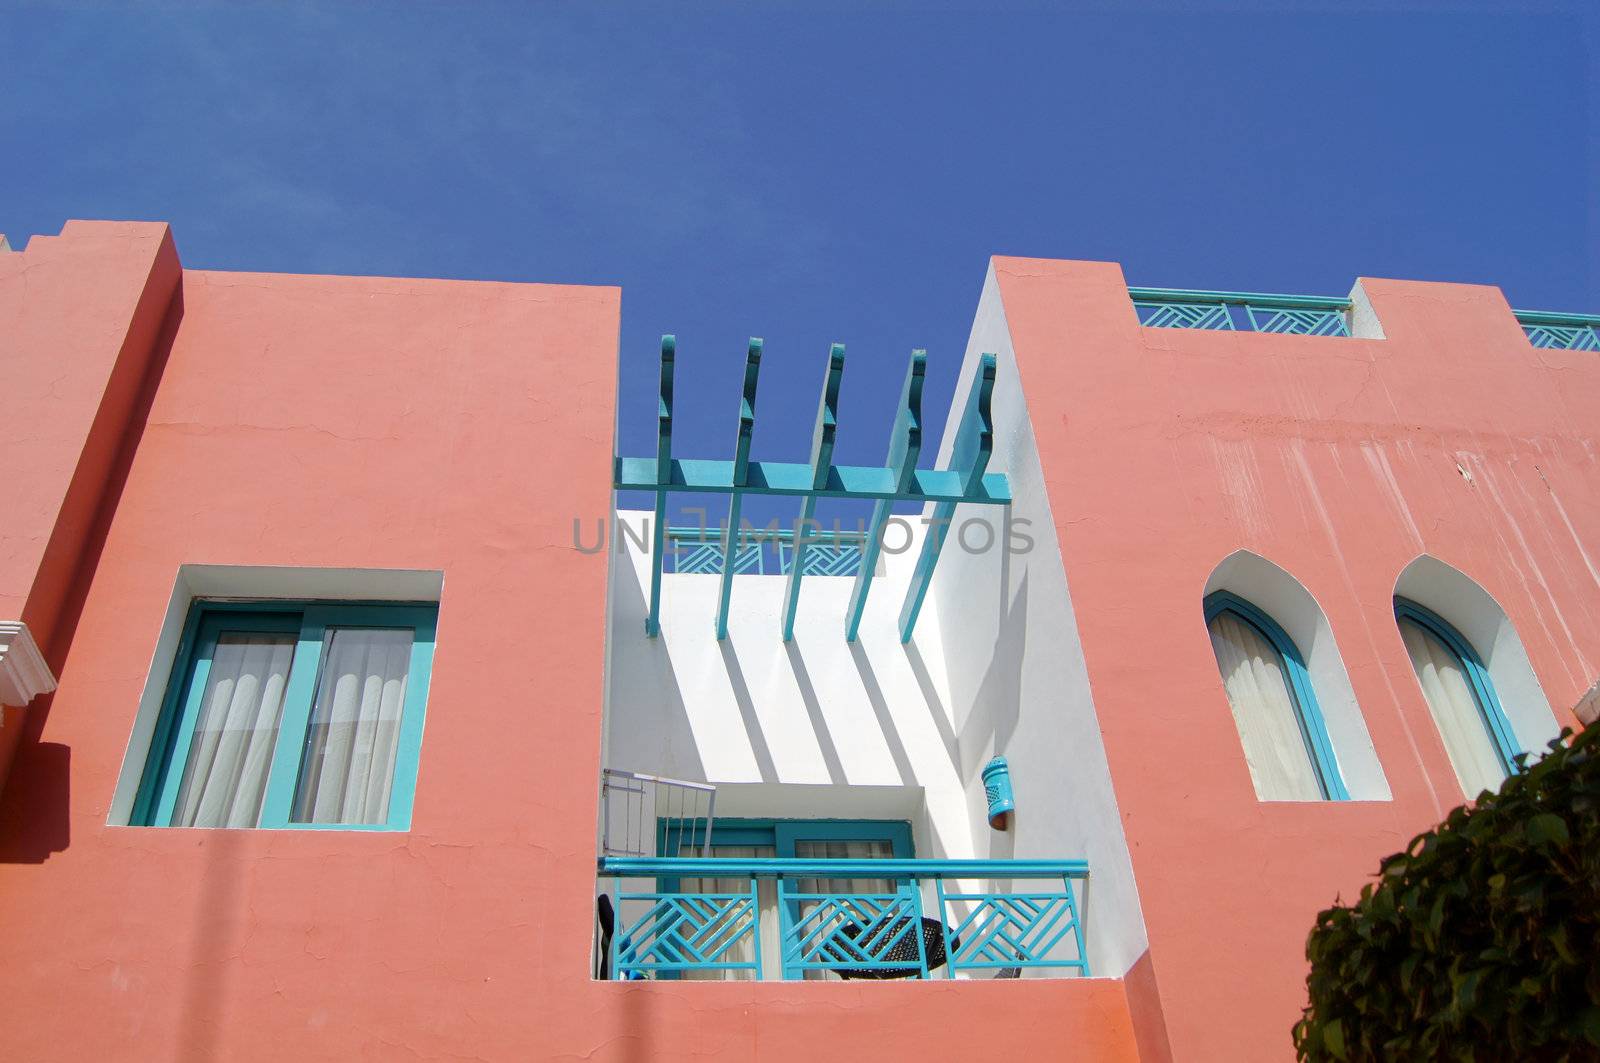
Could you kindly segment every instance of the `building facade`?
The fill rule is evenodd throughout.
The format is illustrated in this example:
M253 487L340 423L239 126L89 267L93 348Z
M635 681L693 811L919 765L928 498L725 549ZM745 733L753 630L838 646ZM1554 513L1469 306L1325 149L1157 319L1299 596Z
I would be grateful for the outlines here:
M758 348L748 358L738 446L722 461L672 453L674 352L665 344L656 453L615 454L620 291L595 287L186 271L164 225L73 222L0 257L0 348L5 351L8 509L0 534L0 766L0 1024L17 1059L351 1059L1014 1058L1285 1059L1304 995L1304 940L1318 910L1357 893L1379 861L1588 712L1600 665L1600 494L1593 418L1600 387L1594 318L1515 313L1495 287L1362 279L1346 300L1131 289L1114 263L993 259L943 438L921 437L920 363L911 360L884 468L832 464L834 361L824 362L809 463L750 462L747 444L760 408ZM677 491L872 502L867 535L686 536L664 527ZM599 549L574 518L613 515ZM923 504L925 520L886 521L894 502ZM657 499L655 510L617 509L620 490Z

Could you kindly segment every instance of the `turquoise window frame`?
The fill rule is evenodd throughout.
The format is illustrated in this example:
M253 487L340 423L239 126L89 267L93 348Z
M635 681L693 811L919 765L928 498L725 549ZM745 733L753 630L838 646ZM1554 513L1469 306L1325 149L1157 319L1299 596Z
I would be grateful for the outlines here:
M1251 626L1273 646L1290 683L1290 692L1299 726L1324 800L1347 801L1351 798L1342 776L1308 670L1297 646L1284 629L1267 614L1244 598L1226 591L1216 591L1204 598L1204 619L1207 626L1221 613L1229 612Z
M168 827L171 823L210 665L219 636L225 631L277 632L297 636L259 822L252 829L401 831L410 830L437 629L436 603L224 602L196 600L190 607L130 819L130 825ZM292 809L321 670L323 648L329 627L411 629L413 638L387 818L380 824L324 824L293 821Z
M1397 596L1394 600L1395 621L1409 620L1435 636L1457 657L1473 691L1481 719L1508 777L1521 771L1516 758L1523 753L1509 720L1505 714L1486 666L1469 640L1444 618L1417 602Z

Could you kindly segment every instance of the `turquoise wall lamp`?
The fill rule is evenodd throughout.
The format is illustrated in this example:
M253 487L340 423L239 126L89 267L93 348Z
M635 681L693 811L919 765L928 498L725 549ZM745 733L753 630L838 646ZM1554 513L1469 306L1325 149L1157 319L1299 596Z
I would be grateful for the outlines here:
M1003 831L1008 828L1010 815L1015 809L1013 790L1007 759L998 755L986 765L982 773L986 793L989 824L993 830Z

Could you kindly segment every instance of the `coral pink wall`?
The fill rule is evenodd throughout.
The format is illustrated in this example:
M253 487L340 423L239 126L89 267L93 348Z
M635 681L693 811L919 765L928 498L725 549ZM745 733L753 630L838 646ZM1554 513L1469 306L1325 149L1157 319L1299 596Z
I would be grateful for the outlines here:
M1531 349L1497 288L1364 280L1387 339L1366 340L1140 328L1117 265L997 258L996 271L1033 421L1151 943L1151 957L1174 1054L1181 1059L1282 1059L1291 1056L1289 1031L1304 1001L1304 939L1319 908L1356 894L1379 860L1464 799L1414 677L1391 613L1395 581L1406 564L1425 551L1465 572L1497 599L1515 624L1561 724L1576 723L1567 710L1600 674L1600 581L1583 546L1600 532L1600 487L1595 480L1600 361L1592 354ZM1298 578L1326 612L1394 797L1392 801L1300 804L1257 801L1201 617L1202 589L1217 562L1241 547L1257 552Z
M64 647L56 631L63 611L74 603L72 583L82 565L97 513L178 284L179 264L167 227L161 224L69 222L59 237L35 237L24 252L0 253L0 350L4 351L5 416L0 421L0 443L7 456L4 521L0 521L0 619L24 620L53 668L58 668ZM26 725L20 706L0 710L0 782L3 786L13 750Z
M888 1058L1132 1058L1133 1044L1122 984L1109 980L950 985L593 983L589 981L607 557L572 549L572 519L608 513L620 293L606 288L189 272L182 273L181 318L114 503L43 730L21 748L0 805L0 1026L16 1059L677 1059L691 1057L809 1061L820 1052ZM105 821L163 614L182 563L443 569L445 582L412 831L407 834L121 828ZM58 306L36 329L74 335L74 298L89 300L100 275L88 269L53 296ZM130 321L140 298L123 297Z

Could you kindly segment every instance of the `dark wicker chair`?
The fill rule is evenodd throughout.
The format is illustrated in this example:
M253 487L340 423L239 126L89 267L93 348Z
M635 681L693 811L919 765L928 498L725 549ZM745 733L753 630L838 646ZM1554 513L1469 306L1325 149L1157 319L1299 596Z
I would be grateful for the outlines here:
M600 980L610 980L611 945L615 927L615 916L611 900L607 894L601 893L597 899L597 919L600 930L598 956L597 975Z
M915 938L910 934L906 934L882 955L882 959L894 961L907 961L914 966L890 968L860 968L842 967L833 969L843 980L870 979L877 980L914 978L921 974L920 968L915 966L917 959L917 946ZM947 963L946 938L947 928L936 919L924 917L922 921L922 940L929 973ZM855 924L849 924L841 928L841 933L854 940L864 929ZM908 917L897 920L886 936L894 936L908 921ZM960 949L960 938L952 936L949 943L952 948Z

